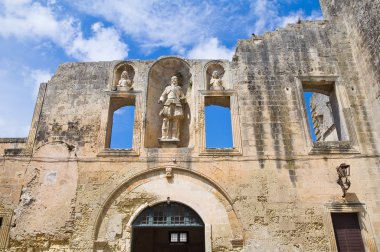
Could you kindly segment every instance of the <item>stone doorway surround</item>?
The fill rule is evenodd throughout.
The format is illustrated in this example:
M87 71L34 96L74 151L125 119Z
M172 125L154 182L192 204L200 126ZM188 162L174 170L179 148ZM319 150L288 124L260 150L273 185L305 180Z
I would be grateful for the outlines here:
M233 207L232 201L226 191L214 181L197 172L176 166L169 167L165 166L142 172L118 185L105 201L96 219L93 233L94 251L114 251L117 246L118 251L131 251L132 235L132 223L138 217L141 212L149 206L153 206L168 200L186 205L195 211L202 219L204 223L205 247L205 252L212 252L213 242L212 238L218 238L218 242L231 249L243 246L243 234L241 222ZM128 202L128 207L120 211L120 205L124 202ZM171 168L172 176L167 178L167 168Z
M371 223L369 217L369 213L368 213L366 205L362 203L329 203L325 204L324 213L324 220L328 237L330 242L331 251L336 252L338 251L332 220L331 213L357 213L358 218L361 231L361 233L366 251L373 252L377 252L376 243L373 234Z

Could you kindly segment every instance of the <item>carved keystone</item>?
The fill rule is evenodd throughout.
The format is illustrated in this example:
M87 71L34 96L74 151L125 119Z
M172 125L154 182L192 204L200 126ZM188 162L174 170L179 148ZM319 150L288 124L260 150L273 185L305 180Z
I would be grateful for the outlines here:
M171 167L167 167L166 170L166 178L172 178L173 176L172 168Z

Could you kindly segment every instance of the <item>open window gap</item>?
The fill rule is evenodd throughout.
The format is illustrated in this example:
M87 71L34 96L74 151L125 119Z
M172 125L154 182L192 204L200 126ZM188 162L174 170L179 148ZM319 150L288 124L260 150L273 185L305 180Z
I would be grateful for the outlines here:
M304 98L306 105L306 110L308 119L309 129L310 127L311 136L314 143L316 140L316 136L315 132L313 119L311 111L311 104L310 106L311 97L313 96L314 92L304 92Z
M232 124L231 119L230 101L230 97L211 97L205 97L205 124L206 144L206 148L233 148Z
M343 141L348 139L343 123L343 119L339 109L339 106L335 91L333 84L326 84L318 86L317 84L314 85L307 83L303 85L304 93L304 98L311 135L313 142L336 141Z
M128 106L124 106L114 111L113 115L112 124L111 136L110 143L110 149L132 149L133 137L134 120L134 116L135 106L130 105Z

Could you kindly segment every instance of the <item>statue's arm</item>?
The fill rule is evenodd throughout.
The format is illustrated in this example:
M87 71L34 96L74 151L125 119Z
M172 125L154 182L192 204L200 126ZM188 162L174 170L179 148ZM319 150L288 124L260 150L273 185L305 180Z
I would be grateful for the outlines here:
M216 84L217 85L218 84L218 80L214 78L211 78L209 86L214 86Z
M180 99L183 103L186 103L186 97L183 92L181 88L180 91L179 97Z
M158 102L159 103L165 102L163 101L166 99L167 93L167 88L165 88L165 89L161 95Z

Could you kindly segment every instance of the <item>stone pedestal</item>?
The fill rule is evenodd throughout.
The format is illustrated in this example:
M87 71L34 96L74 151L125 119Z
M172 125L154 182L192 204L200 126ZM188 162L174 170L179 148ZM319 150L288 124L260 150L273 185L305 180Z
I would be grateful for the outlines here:
M117 91L128 91L132 90L132 87L124 86L117 86Z
M158 140L159 142L161 147L164 148L177 148L179 143L179 140L171 139L165 139L159 138Z

